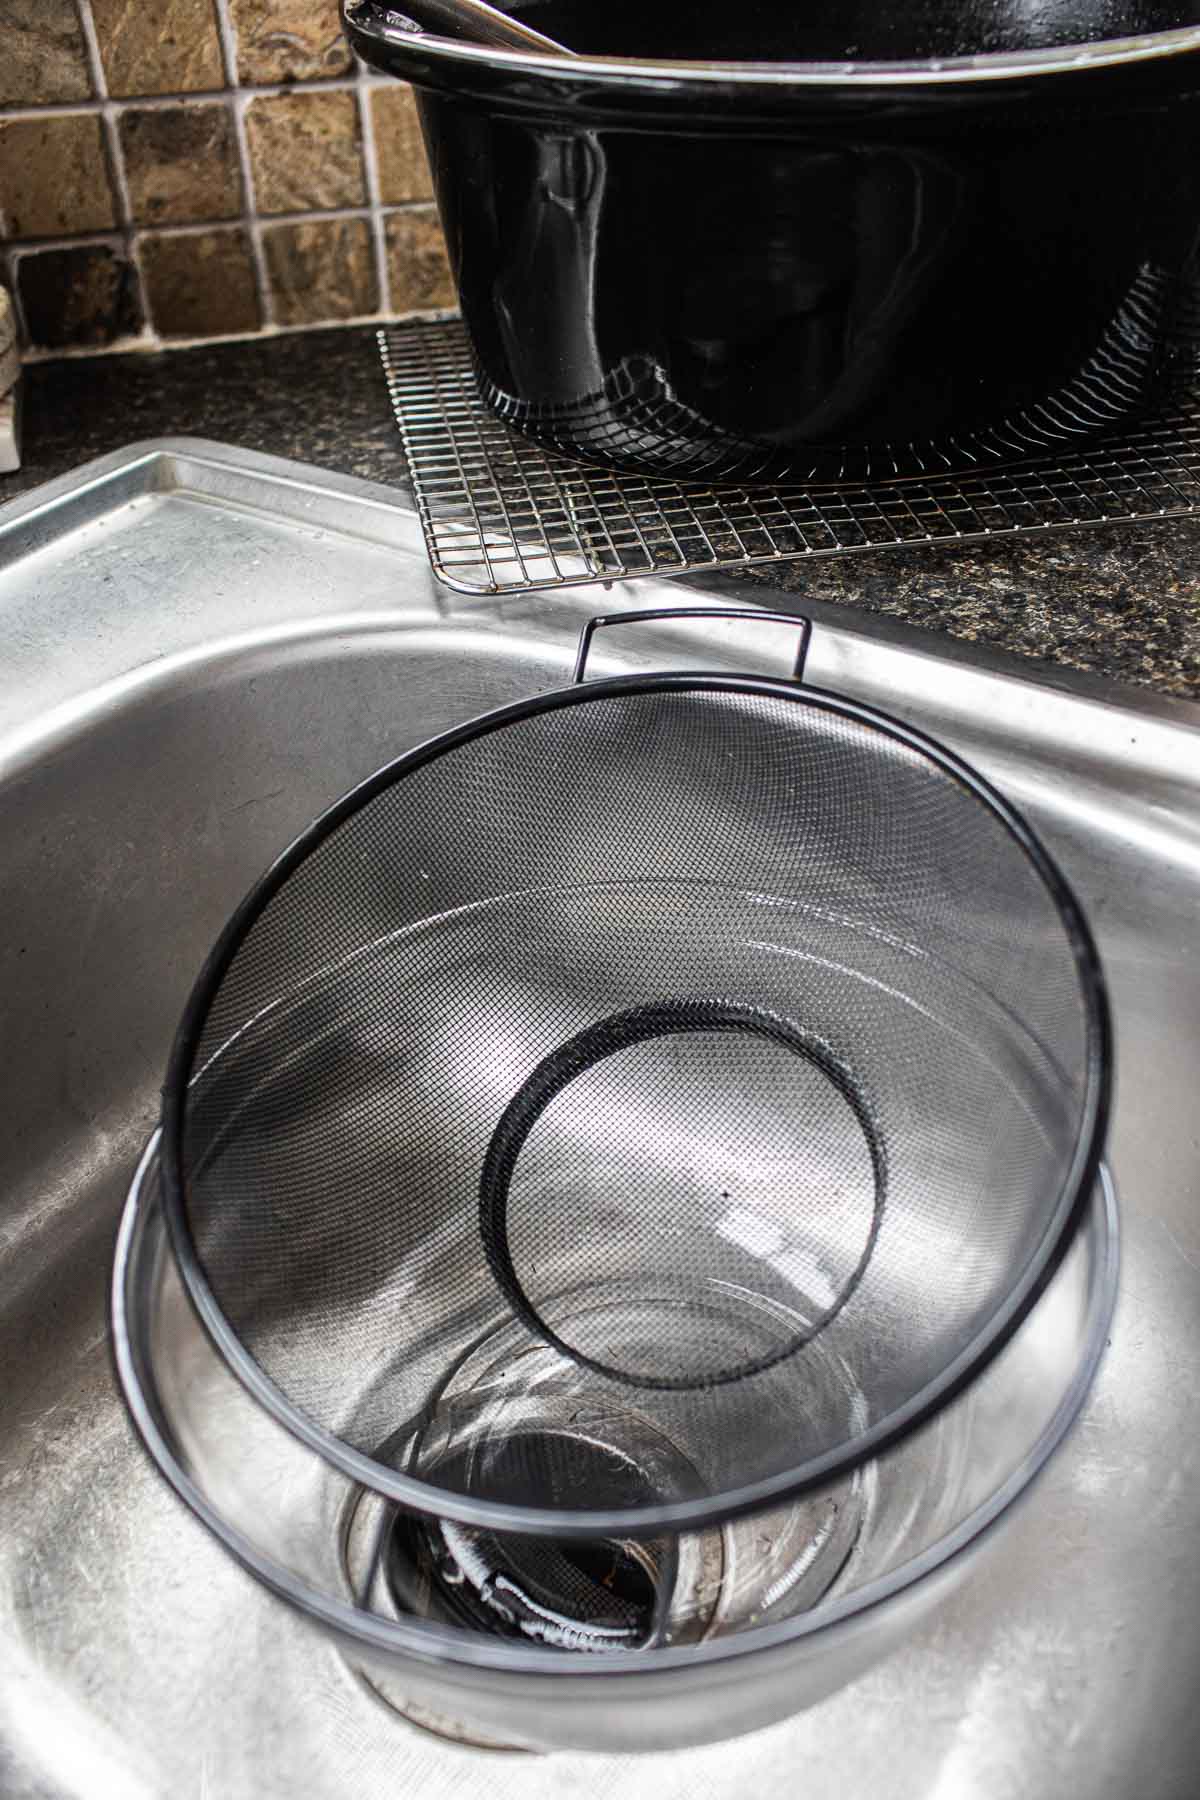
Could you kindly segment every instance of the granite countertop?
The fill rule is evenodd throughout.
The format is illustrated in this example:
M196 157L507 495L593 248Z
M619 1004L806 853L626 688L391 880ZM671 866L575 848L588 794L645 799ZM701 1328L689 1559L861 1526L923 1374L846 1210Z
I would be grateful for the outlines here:
M778 588L862 608L1008 651L1154 689L1164 695L1200 697L1200 517L1061 533L982 546L888 550L786 565L757 577ZM404 480L404 462L387 399L371 327L317 331L147 355L72 359L26 369L24 465L15 475L0 475L0 502L88 460L139 439L172 434L212 438L390 484Z

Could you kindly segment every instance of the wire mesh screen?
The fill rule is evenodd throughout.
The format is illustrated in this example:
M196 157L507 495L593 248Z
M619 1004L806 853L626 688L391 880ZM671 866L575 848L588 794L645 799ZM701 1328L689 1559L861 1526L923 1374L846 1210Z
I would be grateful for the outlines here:
M386 772L312 833L300 857L243 919L178 1075L180 1199L201 1266L236 1338L294 1409L385 1471L400 1464L433 1494L571 1511L598 1504L578 1443L606 1444L634 1512L695 1499L719 1515L734 1493L852 1453L866 1433L891 1428L961 1360L978 1354L1069 1216L1071 1171L1096 1118L1096 1017L1066 901L1017 831L959 769L853 708L780 685L650 678L569 689L497 715Z
M959 468L866 485L749 487L708 485L644 478L577 462L529 439L496 417L483 402L466 333L459 320L408 323L379 332L381 354L432 566L443 582L464 593L495 593L581 584L641 575L703 572L899 545L974 541L1012 534L1188 514L1200 509L1200 383L1192 335L1181 337L1176 372L1157 411L1076 448L1059 446L974 472Z

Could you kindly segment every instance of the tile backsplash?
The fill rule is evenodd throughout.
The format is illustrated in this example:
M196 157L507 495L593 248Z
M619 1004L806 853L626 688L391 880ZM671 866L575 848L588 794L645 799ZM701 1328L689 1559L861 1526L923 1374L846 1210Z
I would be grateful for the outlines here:
M13 291L23 340L32 355L105 350L443 310L454 300L412 93L358 65L342 34L335 0L3 0L0 59L0 280Z

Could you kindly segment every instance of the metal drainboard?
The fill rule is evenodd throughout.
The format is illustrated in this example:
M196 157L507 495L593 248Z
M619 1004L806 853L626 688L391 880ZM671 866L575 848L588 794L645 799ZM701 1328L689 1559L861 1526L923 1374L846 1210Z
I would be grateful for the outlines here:
M1060 446L978 472L961 469L863 485L754 487L650 479L580 463L529 440L494 415L482 400L466 332L460 320L408 322L379 332L381 356L432 567L442 582L463 593L494 594L603 582L634 576L712 571L903 545L975 541L1058 529L1193 514L1200 508L1200 366L1189 359L1160 409L1076 448Z

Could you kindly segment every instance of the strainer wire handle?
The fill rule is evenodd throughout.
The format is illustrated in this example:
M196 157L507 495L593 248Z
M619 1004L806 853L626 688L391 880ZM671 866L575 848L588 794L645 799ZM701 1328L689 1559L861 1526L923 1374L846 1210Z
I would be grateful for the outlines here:
M811 621L807 617L755 608L698 606L677 608L653 608L594 616L584 626L580 635L572 677L573 684L583 683L592 638L599 628L628 623L697 618L726 618L788 625L799 631L799 642L792 670L792 680L802 682L812 629Z

